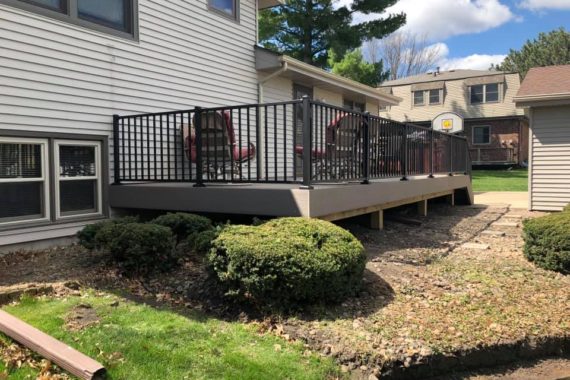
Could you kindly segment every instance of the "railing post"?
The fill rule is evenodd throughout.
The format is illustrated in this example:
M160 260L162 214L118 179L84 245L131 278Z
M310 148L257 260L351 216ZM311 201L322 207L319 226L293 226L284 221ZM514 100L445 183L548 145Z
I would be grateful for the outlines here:
M408 149L409 144L408 143L408 124L404 124L404 150L403 171L403 176L401 179L402 181L406 181L409 179L407 178L408 172L408 158L409 154Z
M434 138L435 131L432 128L430 131L430 173L428 177L429 178L434 178L434 174L435 168L434 164L435 148L434 143L435 145Z
M113 164L114 172L114 184L119 185L121 181L120 170L120 155L119 132L119 115L115 114L113 116L113 150L114 166Z
M303 125L303 182L301 188L304 189L312 189L311 183L312 175L312 154L312 142L311 107L310 98L305 95L302 99Z
M471 170L470 165L471 161L470 158L469 145L467 142L467 140L465 140L465 170L464 174L466 175L470 175L471 174Z
M365 112L363 118L364 121L363 126L363 158L362 156L363 162L363 179L362 184L369 184L370 168L370 112Z
M196 182L194 187L205 187L203 180L203 168L202 145L203 145L202 138L202 107L195 107L195 134L196 164ZM191 121L189 121L189 125L191 125ZM191 136L191 129L189 133ZM189 146L190 150L192 148ZM184 160L184 154L183 157Z
M454 138L453 135L450 135L450 142L449 146L450 152L449 173L449 176L453 176L453 158L454 160L453 142Z

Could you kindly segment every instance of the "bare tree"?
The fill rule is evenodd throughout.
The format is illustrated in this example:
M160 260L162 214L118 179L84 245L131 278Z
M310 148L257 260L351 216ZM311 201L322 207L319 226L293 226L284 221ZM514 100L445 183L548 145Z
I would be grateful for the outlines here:
M427 36L406 32L397 32L381 40L376 39L367 41L366 46L369 61L374 62L381 60L385 62L386 68L390 70L390 78L391 80L424 73L433 68L441 56L441 48L437 45L429 45Z

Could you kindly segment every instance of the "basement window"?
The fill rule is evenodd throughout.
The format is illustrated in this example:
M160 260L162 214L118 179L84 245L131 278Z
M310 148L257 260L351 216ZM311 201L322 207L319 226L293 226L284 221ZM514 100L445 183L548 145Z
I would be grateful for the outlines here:
M56 219L80 215L101 214L101 147L99 142L56 140L54 149L56 166L55 180L56 184Z
M11 224L34 220L47 220L49 216L49 187L47 169L48 157L47 140L39 139L12 138L2 137L0 141L0 225Z

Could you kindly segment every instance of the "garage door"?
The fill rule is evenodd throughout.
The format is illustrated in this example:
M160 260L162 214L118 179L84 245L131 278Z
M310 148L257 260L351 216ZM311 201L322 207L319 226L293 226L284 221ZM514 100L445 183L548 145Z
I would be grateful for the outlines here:
M531 157L532 161L531 184L531 209L536 210L556 211L561 209L570 202L570 106L559 106L557 107L541 107L533 109L533 123L531 139Z

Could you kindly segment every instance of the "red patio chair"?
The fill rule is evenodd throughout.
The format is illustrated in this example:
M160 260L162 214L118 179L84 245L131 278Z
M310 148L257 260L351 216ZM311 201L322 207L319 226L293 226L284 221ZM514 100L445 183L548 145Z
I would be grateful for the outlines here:
M238 145L230 112L226 111L222 112L221 111L209 112L202 112L201 122L202 126L202 163L207 179L217 179L224 176L228 172L233 172L234 177L241 178L242 165L255 157L256 149L254 144L250 143L245 148ZM189 131L188 126L182 126L184 136L186 156L193 163L197 162L197 155L195 129L196 117L194 117L193 124Z

